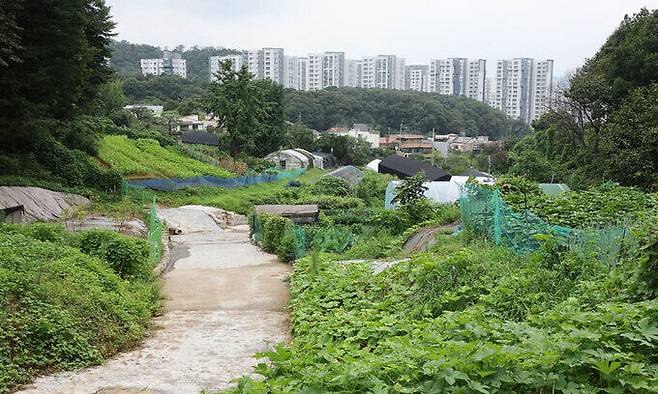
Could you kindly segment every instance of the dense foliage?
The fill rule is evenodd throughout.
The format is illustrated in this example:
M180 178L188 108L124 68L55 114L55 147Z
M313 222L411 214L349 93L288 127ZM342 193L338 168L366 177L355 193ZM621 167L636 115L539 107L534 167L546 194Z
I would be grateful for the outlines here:
M284 136L283 91L282 86L270 80L255 80L246 67L242 67L239 71L233 71L230 62L223 62L217 76L217 81L211 84L210 93L206 100L207 109L213 113L219 119L220 125L225 131L224 136L229 151L234 157L243 154L258 156L264 156L276 150L283 144Z
M185 115L196 111L200 111L203 107L200 102L200 98L206 93L207 83L198 83L176 76L140 76L123 77L123 91L128 101L132 104L142 103L140 104L162 105L166 111L176 110Z
M181 178L208 175L225 178L233 176L230 172L216 166L195 160L180 153L173 147L163 148L157 141L149 139L130 140L125 136L107 136L102 139L99 149L99 158L122 174L134 176L168 178Z
M501 113L480 102L462 97L420 92L353 88L331 88L318 91L307 92L290 90L286 91L286 113L290 121L301 121L313 129L322 131L334 126L342 126L351 127L353 123L367 123L384 132L397 131L402 123L411 130L429 132L435 127L438 133L459 133L463 132L467 135L487 135L497 139L507 135L523 135L528 131L528 127L522 123L509 120Z
M571 79L569 88L558 99L551 110L533 125L537 133L521 141L511 153L511 171L516 174L528 176L538 181L549 181L553 178L568 183L573 186L582 186L609 180L650 189L654 188L658 180L658 59L658 10L651 11L644 9L633 16L627 16L595 55Z
M658 341L657 301L626 290L632 285L636 261L631 259L611 273L603 263L566 254L560 256L557 265L547 266L541 251L528 259L519 259L506 249L462 236L457 238L443 236L429 254L421 255L374 275L367 264L338 264L326 257L314 262L312 257L296 262L291 284L292 330L295 341L262 354L270 359L255 369L267 379L259 382L244 378L232 392L403 392L412 393L445 392L475 393L504 392L648 392L658 390L658 359L654 351Z
M110 55L109 45L114 25L110 18L109 7L101 0L77 0L52 3L45 7L42 1L21 0L2 3L0 14L2 22L0 42L0 92L0 141L0 175L20 177L20 182L30 179L44 180L72 187L88 186L109 192L120 191L120 178L117 173L99 168L89 156L96 153L96 134L109 127L115 127L109 119L97 117L104 111L105 106L100 105L100 97L111 76L111 70L105 62Z
M0 333L0 392L5 393L40 373L58 370L77 368L98 364L107 356L133 345L143 337L159 304L158 287L147 259L147 246L144 241L111 233L95 231L90 233L67 234L61 226L44 224L0 226ZM130 274L123 270L129 259L131 268ZM89 248L92 237L97 247Z
M111 64L120 76L134 76L141 75L140 59L145 58L158 58L162 56L162 49L155 46L144 44L133 44L126 41L112 41L111 46L112 53ZM223 48L205 47L194 46L187 49L180 44L173 49L177 52L181 54L182 58L186 60L187 74L187 78L196 82L209 82L209 75L208 60L210 56L221 56L238 53L237 51Z
M654 212L658 212L658 194L652 193L646 193L631 187L625 187L609 184L604 184L590 189L569 192L555 196L549 197L538 191L526 193L514 190L505 192L505 199L512 207L521 212L525 209L529 209L541 218L552 224L574 228L601 227L618 225L638 219Z

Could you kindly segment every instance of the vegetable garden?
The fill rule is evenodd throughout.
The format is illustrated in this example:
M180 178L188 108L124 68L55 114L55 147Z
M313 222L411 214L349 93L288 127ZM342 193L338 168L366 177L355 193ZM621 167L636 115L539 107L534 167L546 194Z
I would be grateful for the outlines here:
M165 148L160 146L159 142L149 139L142 139L132 140L125 136L104 136L100 143L98 155L101 160L124 175L134 177L181 178L209 175L224 178L233 177L232 173L219 167L196 160L186 156L178 151L172 146Z
M296 226L284 218L258 217L251 220L262 246L285 260L296 259L291 283L292 343L259 355L270 360L258 365L255 371L266 378L261 382L245 377L230 392L252 393L273 392L328 392L419 393L442 392L479 393L502 392L552 392L581 393L658 391L658 274L658 216L655 195L610 185L551 198L536 195L531 203L523 193L514 195L513 185L501 183L503 201L522 218L527 206L538 207L536 216L549 225L575 224L583 231L600 231L603 227L624 223L634 243L615 256L615 264L608 263L594 244L588 253L561 245L547 233L526 234L537 246L517 254L503 242L499 245L468 223L459 235L440 235L431 249L400 262L379 273L373 273L372 263L349 260L362 257L385 258L402 257L401 244L420 219L408 220L425 202L404 205L396 211L380 211L367 204L341 211L325 210L316 226ZM434 207L421 221L447 222L450 207ZM299 238L312 246L299 260ZM313 237L313 230L334 231L334 235ZM373 224L377 232L357 231ZM349 237L343 231L343 224L348 222ZM358 214L371 209L370 215Z

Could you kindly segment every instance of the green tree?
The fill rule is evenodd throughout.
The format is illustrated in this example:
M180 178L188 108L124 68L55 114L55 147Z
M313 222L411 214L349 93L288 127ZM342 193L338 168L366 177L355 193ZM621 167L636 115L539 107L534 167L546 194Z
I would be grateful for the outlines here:
M396 187L396 194L392 201L394 204L399 203L404 206L415 203L420 200L425 199L424 194L428 189L424 184L427 180L426 175L422 170L413 176L405 180Z
M538 181L550 180L548 174L554 174L556 180L563 181L577 187L608 180L616 181L626 185L637 185L651 190L656 183L656 140L655 131L658 126L658 111L655 85L658 81L658 10L642 9L639 13L625 18L596 54L571 78L569 87L554 105L553 109L532 125L537 133L525 139L510 153L511 171Z
M17 27L11 30L20 38L20 50L13 46L12 56L21 60L4 66L0 75L0 114L5 119L20 120L38 118L68 119L87 108L87 104L94 101L98 87L104 84L110 74L104 60L110 53L106 46L114 25L109 18L109 9L102 0L67 0L63 1L23 0L14 8L11 20Z
M12 63L20 62L20 58L18 57L18 53L21 48L20 41L20 33L22 29L18 25L16 19L16 14L17 10L21 5L21 1L12 1L2 0L0 3L0 70L3 66L7 66Z
M215 115L219 120L221 128L225 131L228 148L232 156L236 157L241 153L249 155L262 156L279 148L284 143L283 120L283 91L280 85L270 80L255 81L245 66L238 71L233 71L230 62L225 62L221 66L217 81L211 84L210 93L206 102L207 109Z
M301 148L310 151L315 151L317 148L317 140L312 130L302 124L292 123L287 123L286 128L286 146L293 148Z

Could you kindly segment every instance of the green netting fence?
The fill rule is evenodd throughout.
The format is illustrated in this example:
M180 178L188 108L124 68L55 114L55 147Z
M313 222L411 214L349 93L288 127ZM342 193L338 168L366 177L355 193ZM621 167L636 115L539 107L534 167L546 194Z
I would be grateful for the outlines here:
M163 226L157 215L157 209L155 197L153 197L149 211L147 224L148 228L149 258L150 263L155 266L159 263L162 256L163 250L162 238L163 232Z
M614 226L606 228L580 229L569 228L550 224L540 218L530 210L519 212L515 211L505 203L498 189L493 189L473 184L466 184L462 190L460 201L460 209L465 228L469 229L484 235L498 245L505 245L513 250L516 254L525 255L538 250L544 242L550 239L555 240L558 244L584 256L593 256L613 267L618 261L621 255L630 245L635 240L629 234L628 225Z
M136 203L143 207L144 211L148 210L145 215L145 222L148 231L147 236L147 241L149 245L149 262L155 267L160 261L163 251L162 239L164 228L162 223L157 216L157 208L155 195L147 190L133 187L129 185L124 181L123 186L125 193L130 192L129 197Z

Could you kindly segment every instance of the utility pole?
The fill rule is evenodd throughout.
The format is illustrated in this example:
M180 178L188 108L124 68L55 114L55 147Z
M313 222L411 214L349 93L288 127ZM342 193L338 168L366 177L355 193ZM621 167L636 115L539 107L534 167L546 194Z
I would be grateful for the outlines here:
M398 151L401 151L402 132L403 128L403 122L401 122L400 125L399 133L398 144Z
M432 133L431 148L432 146L431 153L431 165L434 166L435 162L435 153L434 149L435 135L435 128L432 128Z

